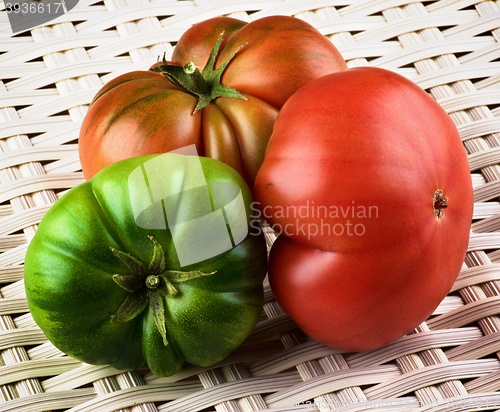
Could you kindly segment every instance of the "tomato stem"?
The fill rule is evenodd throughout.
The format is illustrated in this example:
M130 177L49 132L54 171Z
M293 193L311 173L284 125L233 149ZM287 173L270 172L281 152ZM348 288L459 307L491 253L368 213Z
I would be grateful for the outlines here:
M146 286L151 289L156 289L160 284L160 279L158 276L154 275L149 275L146 279Z
M155 323L165 345L168 345L165 313L166 307L165 298L173 298L179 293L175 285L201 277L215 274L217 272L206 273L199 271L193 271L167 270L164 251L161 245L152 236L148 236L153 244L153 253L150 262L146 265L142 261L127 253L111 248L112 253L125 265L130 273L126 275L118 274L113 275L112 280L120 287L129 293L112 318L116 322L128 322L141 314L148 305L153 315Z
M162 63L154 66L151 70L162 73L169 81L187 93L192 95L198 98L198 102L194 110L196 112L204 108L212 101L220 97L237 98L246 100L246 97L234 89L223 85L221 82L221 78L225 70L234 57L243 46L239 48L219 67L215 70L215 65L216 61L222 41L224 33L221 33L212 50L206 65L200 73L194 62L188 62L182 67L178 65L167 62L164 54Z

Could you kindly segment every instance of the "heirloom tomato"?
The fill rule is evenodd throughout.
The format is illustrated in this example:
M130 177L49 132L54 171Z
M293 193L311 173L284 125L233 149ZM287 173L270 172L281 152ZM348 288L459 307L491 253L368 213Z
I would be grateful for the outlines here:
M345 69L347 64L331 41L306 22L290 16L270 16L247 23L230 17L218 17L195 24L181 36L169 61L164 60L153 65L149 71L135 71L121 75L104 85L94 98L82 124L79 141L80 160L85 177L90 178L100 169L116 161L133 156L166 152L192 144L196 145L199 154L220 160L234 168L251 184L261 163L277 112L293 93L308 82L329 73Z
M351 351L375 349L399 338L427 319L450 290L462 266L468 244L473 205L473 192L466 153L454 122L434 99L409 79L388 70L372 67L359 67L326 76L309 83L288 100L278 115L262 166L257 176L254 191L261 213L280 234L270 251L269 280L277 301L305 332L317 340L335 348Z
M153 373L163 376L177 372L185 362L206 367L222 360L246 339L259 319L263 303L263 280L266 274L267 250L263 235L249 234L251 193L245 182L233 169L214 159L168 153L130 158L106 167L91 179L72 189L57 201L44 216L28 248L25 261L25 285L28 304L34 319L52 343L68 355L90 364L108 364L125 371L148 365Z

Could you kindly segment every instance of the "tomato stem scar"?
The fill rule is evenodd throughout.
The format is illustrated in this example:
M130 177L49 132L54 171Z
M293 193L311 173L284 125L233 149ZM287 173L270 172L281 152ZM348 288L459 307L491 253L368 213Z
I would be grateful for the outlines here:
M433 197L433 210L435 215L437 219L439 219L443 218L444 214L444 208L445 210L448 206L448 198L446 197L441 189L437 189L434 194Z

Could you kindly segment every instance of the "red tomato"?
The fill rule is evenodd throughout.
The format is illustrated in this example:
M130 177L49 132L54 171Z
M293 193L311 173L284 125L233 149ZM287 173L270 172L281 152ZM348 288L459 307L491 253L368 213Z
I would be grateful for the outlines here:
M262 166L256 178L254 189L260 212L281 234L271 249L269 268L270 283L277 301L305 332L317 340L335 348L351 351L375 349L399 338L427 319L449 291L459 272L467 249L473 208L473 192L466 153L454 123L437 102L415 84L402 76L380 68L362 67L328 75L309 83L288 100L278 115Z
M104 167L119 160L132 156L166 152L192 144L196 145L198 154L218 159L233 167L251 184L263 159L265 150L278 110L293 93L308 82L329 73L346 69L346 64L338 51L330 41L309 24L296 18L285 16L272 16L248 23L228 17L218 17L196 24L181 37L173 52L172 61L153 65L150 71L135 71L119 76L102 87L91 103L80 132L79 149L82 169L87 180Z

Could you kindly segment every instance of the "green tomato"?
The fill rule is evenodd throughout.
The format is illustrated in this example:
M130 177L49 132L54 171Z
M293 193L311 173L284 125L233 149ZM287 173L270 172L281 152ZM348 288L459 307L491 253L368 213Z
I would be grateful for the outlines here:
M72 189L58 200L44 216L28 248L25 261L25 287L29 307L35 321L54 345L69 356L90 364L108 364L125 371L147 366L155 375L168 376L178 372L185 362L200 366L210 366L225 358L244 341L253 330L261 313L263 302L263 282L267 267L267 251L263 235L250 232L252 195L247 185L237 172L219 161L208 158L169 153L131 158L109 166L88 181Z

